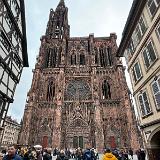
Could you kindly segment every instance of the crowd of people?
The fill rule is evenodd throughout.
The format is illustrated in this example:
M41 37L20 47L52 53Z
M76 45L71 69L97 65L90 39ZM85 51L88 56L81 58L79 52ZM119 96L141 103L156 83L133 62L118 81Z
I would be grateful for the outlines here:
M52 160L52 157L56 157L53 159L60 160L67 160L71 159L80 160L96 160L100 159L99 155L96 149L88 147L87 146L84 150L80 148L74 149L68 149L62 150L55 148L54 149L50 148L44 148L43 150L41 146L27 147L18 147L18 148L13 145L9 145L7 152L6 150L2 150L2 151L0 154L0 160ZM123 149L119 150L117 149L113 149L105 148L104 151L103 155L102 160L133 160L133 153L132 149L126 150L128 149ZM136 151L136 152L138 160L145 160L145 154L144 150L140 149Z

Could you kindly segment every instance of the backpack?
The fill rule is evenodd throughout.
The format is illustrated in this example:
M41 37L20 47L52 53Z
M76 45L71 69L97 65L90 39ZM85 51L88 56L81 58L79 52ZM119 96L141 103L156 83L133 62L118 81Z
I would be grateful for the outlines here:
M89 150L88 149L85 153L85 160L91 160L92 155L91 157L91 151Z

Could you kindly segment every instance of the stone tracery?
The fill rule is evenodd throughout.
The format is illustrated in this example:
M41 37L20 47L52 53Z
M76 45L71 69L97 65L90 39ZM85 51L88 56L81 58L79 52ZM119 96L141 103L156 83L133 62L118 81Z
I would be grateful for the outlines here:
M127 134L130 126L134 129L135 125L132 116L127 117L127 112L126 108L132 108L129 105L129 97L123 73L123 66L119 65L118 58L115 56L117 51L116 38L113 40L114 37L96 37L92 34L87 37L70 37L70 27L68 24L68 10L65 6L64 1L60 1L59 5L55 11L51 10L49 20L46 31L46 33L41 40L42 45L40 50L40 54L35 69L33 81L28 97L24 118L24 123L21 135L21 143L25 142L32 145L39 143L46 147L56 147L63 148L79 146L83 147L89 143L94 147L101 151L106 146L115 147L122 147L126 144L134 148L138 148L138 141L136 147L131 144L130 140L133 136L136 142L136 134L132 135ZM45 118L49 120L48 124L43 126L47 131L46 133L40 132L40 126ZM24 138L23 134L27 135ZM121 142L121 145L117 142Z

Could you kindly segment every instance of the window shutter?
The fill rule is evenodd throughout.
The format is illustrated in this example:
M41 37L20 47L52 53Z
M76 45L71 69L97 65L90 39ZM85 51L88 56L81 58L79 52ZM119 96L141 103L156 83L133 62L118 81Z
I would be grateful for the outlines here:
M134 68L133 67L132 73L133 71L133 76L135 83L137 80Z
M136 33L138 42L139 42L142 36L139 25L137 25L136 29Z
M154 93L155 99L158 109L160 109L160 79L159 77L158 81L157 81L152 84L152 88Z
M143 95L144 102L145 106L146 114L150 113L151 110L150 109L149 102L148 101L146 92L144 92Z
M152 85L153 91L155 95L158 91L159 93L159 90L157 82L154 82Z
M142 95L139 95L139 101L142 114L143 115L145 115L145 113L143 101Z
M135 65L135 69L137 78L138 80L141 76L140 68L138 63L136 63Z
M140 26L141 28L142 34L144 34L146 30L147 29L143 18L145 17L141 17L139 21Z
M149 52L149 53L152 63L156 58L155 54L152 43L150 42L147 47Z
M156 10L156 8L157 8L155 3L154 0L149 0L148 3L148 7L152 16L153 16Z
M160 109L160 91L159 93L155 95L155 97L158 109Z
M144 50L143 55L146 67L148 68L150 65L149 61L146 50Z
M159 25L156 31L157 35L157 36L160 40L160 25Z

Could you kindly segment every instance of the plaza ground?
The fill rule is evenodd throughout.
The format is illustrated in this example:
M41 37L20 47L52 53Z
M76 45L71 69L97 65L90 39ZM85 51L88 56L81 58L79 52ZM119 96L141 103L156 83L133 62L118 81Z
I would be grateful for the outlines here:
M100 156L99 160L103 160L102 159L103 154L99 154L99 158ZM136 155L134 155L133 160L138 160ZM56 156L54 156L53 155L52 160L56 160ZM69 160L73 160L75 159L71 159Z

